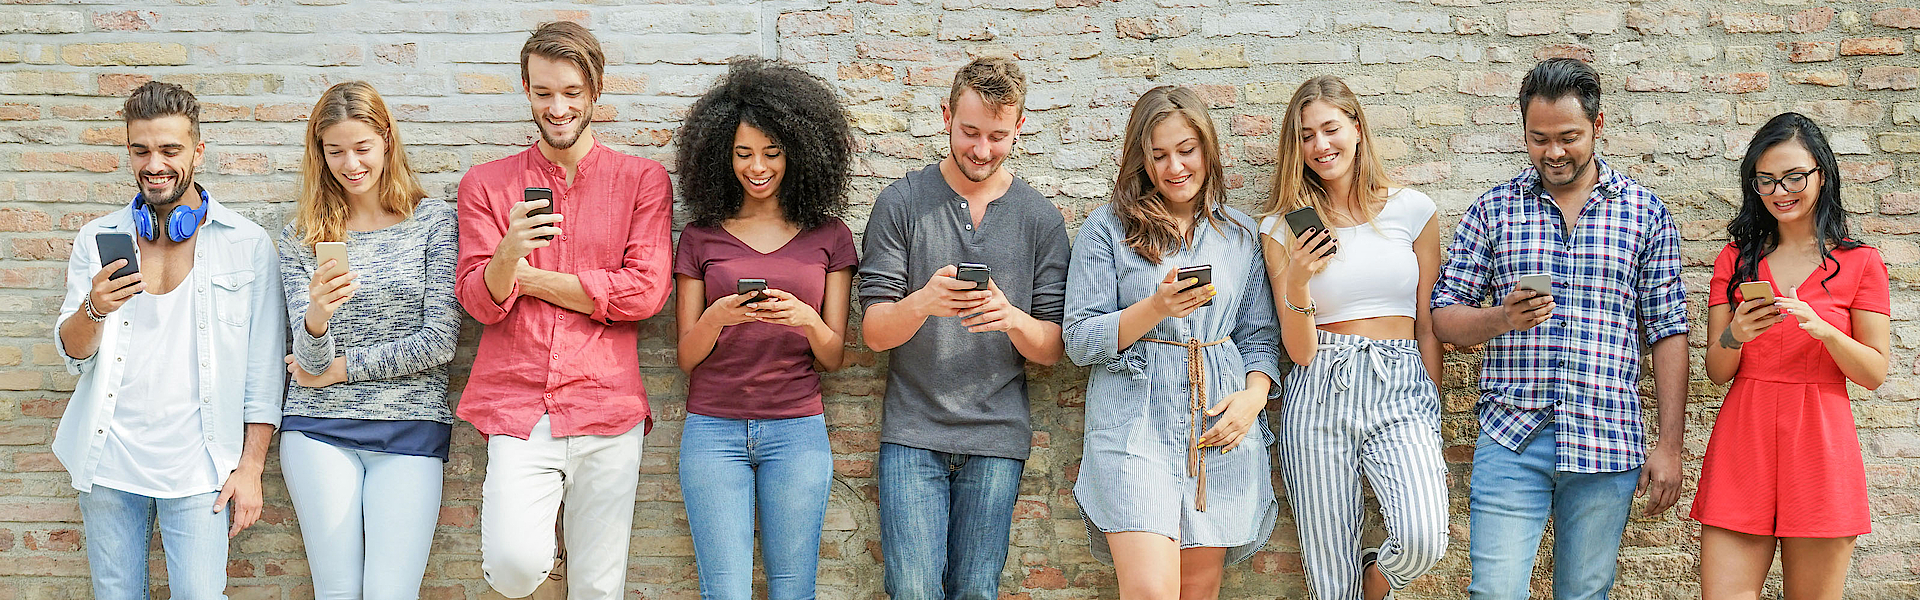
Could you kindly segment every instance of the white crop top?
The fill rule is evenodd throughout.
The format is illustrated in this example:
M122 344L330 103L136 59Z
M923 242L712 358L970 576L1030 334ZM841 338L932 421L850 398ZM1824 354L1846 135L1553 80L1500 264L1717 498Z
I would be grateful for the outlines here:
M1392 193L1379 213L1371 222L1351 227L1330 227L1339 243L1338 252L1331 257L1326 268L1309 280L1309 290L1317 307L1314 320L1316 325L1383 316L1415 317L1418 288L1419 266L1412 244L1436 212L1436 205L1427 195L1411 189L1401 189ZM1283 243L1291 236L1281 216L1275 215L1264 218L1260 225L1261 232Z

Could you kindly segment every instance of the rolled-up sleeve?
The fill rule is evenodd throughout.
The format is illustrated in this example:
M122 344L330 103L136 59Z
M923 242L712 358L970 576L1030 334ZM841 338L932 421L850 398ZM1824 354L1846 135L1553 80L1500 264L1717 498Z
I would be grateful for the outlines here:
M249 324L246 375L246 391L243 403L243 420L247 423L264 423L278 427L286 388L286 371L283 357L287 354L288 322L278 256L272 238L262 235L252 253L252 267L257 275L251 291L251 320Z
M907 270L908 253L905 218L898 213L906 195L902 188L907 184L903 181L890 185L877 196L863 236L861 258L858 271L858 297L863 310L879 302L897 302L908 293Z
M75 375L80 375L90 370L95 363L94 358L98 355L97 351L85 358L76 359L69 354L60 335L61 325L81 310L82 303L91 289L93 276L100 270L94 239L98 232L96 228L84 228L77 237L70 253L66 277L66 292L54 328L54 343L69 373Z
M485 279L485 272L507 227L507 214L499 214L476 171L470 171L462 178L457 194L459 252L455 291L458 302L466 312L482 324L491 325L503 321L521 295L520 287L515 283L506 298L499 302L493 300Z
M1649 225L1647 243L1640 249L1637 297L1638 307L1648 345L1673 335L1685 335L1688 331L1685 288L1681 280L1680 236L1666 208L1657 199L1652 202L1654 215Z
M1113 233L1108 226L1112 219L1089 218L1082 226L1071 249L1064 302L1063 333L1066 356L1076 364L1086 367L1104 363L1111 368L1115 362L1126 359L1118 346L1118 325L1123 307L1119 305L1118 276L1115 266Z
M1051 225L1047 232L1038 238L1035 245L1035 263L1038 267L1034 275L1030 315L1037 319L1058 324L1063 320L1070 257L1070 249L1063 219Z
M1265 373L1277 384L1283 374L1280 361L1279 344L1279 324L1272 297L1270 281L1266 271L1263 253L1256 247L1252 252L1235 324L1231 336L1240 354L1247 373L1257 371ZM1269 395L1276 398L1279 394L1280 386L1274 384Z
M651 317L662 309L671 290L671 216L672 190L667 172L656 163L649 162L641 176L633 211L630 216L629 237L625 243L622 266L614 269L592 269L576 273L583 290L594 302L594 310L589 317L601 323L640 321Z
M1492 191L1471 205L1457 225L1453 241L1448 250L1446 258L1432 292L1431 307L1435 309L1458 304L1479 307L1487 296L1491 278L1492 258L1485 217L1485 204L1491 200Z

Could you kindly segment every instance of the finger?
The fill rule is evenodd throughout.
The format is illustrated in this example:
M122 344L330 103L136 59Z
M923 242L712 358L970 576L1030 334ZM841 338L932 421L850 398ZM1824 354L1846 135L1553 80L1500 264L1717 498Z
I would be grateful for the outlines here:
M1232 435L1231 439L1224 444L1225 447L1220 451L1224 454L1231 451L1236 448L1240 443L1246 437L1244 432Z
M957 275L957 266L950 264L939 268L934 274L935 276L949 278L955 278Z
M1635 490L1634 497L1643 497L1647 494L1650 477L1646 470L1643 468L1639 475Z
M218 496L214 505L214 512L219 513L224 509L229 499L233 496L234 492L233 487L230 485L222 488L221 492Z

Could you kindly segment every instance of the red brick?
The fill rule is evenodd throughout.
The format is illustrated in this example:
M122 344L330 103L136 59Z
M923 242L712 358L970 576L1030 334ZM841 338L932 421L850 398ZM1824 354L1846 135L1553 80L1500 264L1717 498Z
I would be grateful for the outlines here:
M51 440L51 425L0 425L0 445L14 446L46 444Z
M19 160L19 169L25 171L65 172L80 171L88 171L98 173L109 173L118 169L120 154L94 151L76 151L74 152L21 152Z
M1875 183L1893 177L1896 173L1893 162L1887 161L1878 161L1869 163L1856 161L1841 161L1839 164L1844 182L1850 184L1866 184Z
M1788 29L1795 33L1809 33L1825 31L1829 26L1836 12L1832 7L1817 7L1798 11L1788 16Z
M23 416L46 418L60 418L63 414L67 401L66 397L58 398L36 398L24 399L20 401L21 412Z
M51 217L43 211L26 209L0 208L0 231L19 232L38 232L51 231L52 227Z
M1889 192L1881 196L1880 213L1891 215L1903 215L1920 213L1920 193L1912 192Z
M1440 182L1451 176L1451 163L1445 162L1429 162L1416 164L1406 165L1390 169L1392 177L1397 181L1411 185L1423 185Z
M1458 74L1459 92L1480 97L1512 97L1518 94L1520 78L1505 73L1491 72L1475 72L1469 71Z
M1855 83L1861 90L1891 90L1902 91L1920 88L1920 68L1891 66L1870 66L1862 69L1861 76Z
M253 109L254 119L258 121L281 122L298 122L307 120L313 105L304 103L282 103L278 104L258 104Z
M99 29L117 31L141 31L151 29L151 23L158 19L158 14L147 11L135 11L129 10L98 13L93 18L94 26Z
M29 121L41 119L41 111L39 106L21 103L0 103L0 120L18 120Z
M1767 13L1727 13L1722 16L1722 23L1726 32L1730 34L1755 33L1778 33L1786 30L1786 22L1779 15Z
M1920 29L1920 8L1906 7L1882 9L1873 13L1870 19L1874 25L1898 29Z
M783 13L778 19L778 30L781 37L832 35L852 32L855 23L851 14L816 11Z
M1202 98L1208 102L1210 108L1215 109L1234 107L1237 103L1238 91L1238 86L1215 84L1200 84L1189 86Z
M1788 60L1795 63L1822 62L1837 60L1838 54L1838 44L1834 42L1819 42L1780 42L1777 47L1788 52Z
M36 499L6 498L0 500L0 522L22 522L26 523L47 522L62 522L79 523L80 519L78 504L71 498L56 499L52 498Z
M1898 55L1905 54L1905 45L1903 40L1895 38L1851 38L1840 41L1839 52L1842 56Z
M1595 56L1594 48L1581 44L1567 43L1544 45L1534 52L1534 60L1539 61L1554 58L1572 58L1589 63L1593 63Z
M151 75L129 74L114 74L110 73L98 75L96 81L99 95L105 96L122 97L128 96L136 88L152 80Z
M1789 71L1782 73L1783 79L1790 84L1809 85L1828 87L1841 87L1847 85L1848 79L1847 75L1844 71L1836 70L1826 70L1824 71Z
M72 244L72 240L68 238L14 238L12 242L12 258L20 260L66 260L70 255Z
M15 471L23 473L34 472L44 472L48 473L61 472L66 469L51 452L23 452L15 454L13 466ZM17 386L4 386L5 389L33 389L38 388L43 384L37 380L30 384Z
M1135 39L1163 39L1181 37L1192 33L1193 29L1184 15L1155 15L1144 17L1123 17L1115 20L1115 37Z
M1682 71L1643 71L1629 74L1625 84L1625 90L1632 92L1673 92L1682 93L1692 91L1693 75Z
M1767 90L1770 84L1770 74L1765 72L1747 72L1745 73L1732 73L1710 74L1702 77L1702 86L1705 90L1718 93L1741 94Z
M1243 136L1266 136L1271 134L1273 129L1273 120L1271 116L1263 115L1234 115L1230 122L1230 130L1232 135Z
M1027 574L1021 585L1026 589L1051 589L1055 590L1067 588L1068 584L1063 573L1060 569L1052 567L1027 568Z
M840 80L872 79L884 82L890 82L895 80L895 68L891 65L876 63L851 63L838 66L837 75Z

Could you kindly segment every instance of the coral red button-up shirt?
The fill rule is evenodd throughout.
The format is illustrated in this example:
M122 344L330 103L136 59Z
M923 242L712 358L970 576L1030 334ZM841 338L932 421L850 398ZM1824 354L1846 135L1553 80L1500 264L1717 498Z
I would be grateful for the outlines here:
M484 325L476 361L455 413L485 434L527 438L542 415L549 415L552 436L619 435L651 420L637 357L638 322L660 311L671 288L671 186L665 169L655 161L623 154L596 143L579 165L571 187L562 168L542 156L537 147L472 168L461 180L458 193L460 241L456 295L465 310ZM483 274L508 226L511 207L522 199L527 186L553 189L555 211L565 216L561 235L548 247L533 250L527 259L534 268L575 274L595 305L592 314L577 313L537 298L523 297L518 284L502 303L493 302Z

